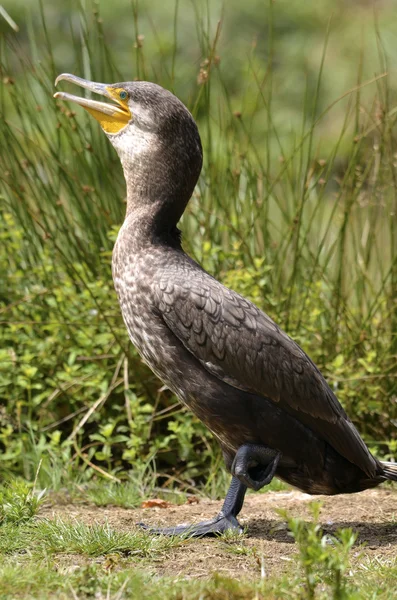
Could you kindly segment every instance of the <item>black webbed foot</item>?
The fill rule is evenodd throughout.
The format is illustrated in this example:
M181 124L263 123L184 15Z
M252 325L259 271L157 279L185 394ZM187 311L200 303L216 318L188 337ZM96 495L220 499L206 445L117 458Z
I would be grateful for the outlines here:
M175 536L195 537L212 536L220 535L226 531L231 530L242 534L243 530L236 517L242 508L247 487L239 480L233 477L222 508L218 515L213 519L193 525L180 525L172 527L162 528L151 527L141 523L137 524L142 528L146 530L150 533L162 535Z
M270 483L276 471L281 454L280 452L260 445L246 444L239 448L230 467L233 477L222 508L218 515L213 519L193 525L181 525L163 528L152 527L139 523L138 525L150 533L159 535L193 537L214 536L219 535L228 530L232 530L242 534L243 529L236 518L242 508L247 487L257 490Z
M245 444L239 448L235 456L231 469L232 475L246 486L257 491L271 482L275 474L281 454L280 452L260 445L252 444Z
M221 534L228 530L232 530L242 534L243 529L235 517L232 515L225 516L221 511L215 518L207 521L204 521L194 525L180 525L173 527L160 528L148 526L142 523L138 523L139 526L147 531L156 535L181 536L188 538L193 537L216 536Z

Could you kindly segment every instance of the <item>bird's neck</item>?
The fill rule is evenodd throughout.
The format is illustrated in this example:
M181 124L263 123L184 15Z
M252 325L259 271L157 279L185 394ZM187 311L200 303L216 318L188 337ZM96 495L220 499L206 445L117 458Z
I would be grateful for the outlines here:
M201 147L199 138L185 140L180 134L163 141L146 133L134 136L124 144L119 143L118 152L122 165L127 188L127 211L126 220L136 228L135 235L140 236L142 241L167 237L171 231L175 233L177 224L183 213L192 194L200 173L202 161Z
M154 173L144 164L138 162L133 165L123 164L123 167L127 190L127 199L126 220L130 224L129 227L136 227L136 235L148 240L168 235L176 230L176 226L182 214L189 199L189 194L178 186L162 179L160 172Z
M158 199L150 198L144 194L138 183L131 178L127 184L127 208L123 229L126 242L130 252L135 253L144 252L152 246L171 246L180 249L180 236L176 225L178 217L170 211L166 210L167 203L162 198Z
M142 209L142 207L128 211L123 224L119 232L116 246L123 248L123 253L133 257L141 256L146 257L151 261L152 251L153 248L162 249L174 249L178 251L182 251L181 242L181 235L176 226L165 227L163 222L159 221L153 213Z

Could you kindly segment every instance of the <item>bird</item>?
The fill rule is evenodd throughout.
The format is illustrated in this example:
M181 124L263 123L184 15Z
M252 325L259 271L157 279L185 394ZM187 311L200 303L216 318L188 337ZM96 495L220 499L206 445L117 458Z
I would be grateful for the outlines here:
M195 524L148 528L155 534L191 536L219 535L228 530L243 531L237 517L242 509L247 489L259 490L277 477L309 494L335 494L359 492L388 480L397 481L397 464L380 460L373 456L318 368L303 350L268 316L250 301L223 285L183 251L178 223L192 195L202 169L203 153L197 125L185 105L171 92L152 82L138 81L102 84L65 73L57 77L55 85L64 80L107 98L100 101L63 92L54 93L55 98L76 103L84 108L96 119L120 158L126 182L127 198L126 214L113 249L112 274L122 314L129 336L142 358L171 391L205 424L220 445L231 482L220 512L213 519Z

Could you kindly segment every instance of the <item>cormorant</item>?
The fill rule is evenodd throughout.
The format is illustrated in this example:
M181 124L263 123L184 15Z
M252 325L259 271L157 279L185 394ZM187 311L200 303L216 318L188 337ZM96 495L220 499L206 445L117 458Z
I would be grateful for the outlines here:
M62 74L55 81L66 80L110 99L113 104L56 92L55 98L76 102L88 110L98 121L120 157L127 186L127 212L113 251L112 271L123 317L130 337L143 359L155 373L207 426L220 444L232 480L222 510L213 520L195 525L151 530L157 533L196 535L218 534L228 529L242 530L236 518L242 507L247 488L258 490L270 482L274 475L310 494L333 494L358 492L387 480L397 480L397 464L382 462L373 457L319 370L301 348L255 305L216 280L182 250L177 224L192 194L202 168L202 148L196 123L182 102L162 87L145 81L99 84L68 74Z

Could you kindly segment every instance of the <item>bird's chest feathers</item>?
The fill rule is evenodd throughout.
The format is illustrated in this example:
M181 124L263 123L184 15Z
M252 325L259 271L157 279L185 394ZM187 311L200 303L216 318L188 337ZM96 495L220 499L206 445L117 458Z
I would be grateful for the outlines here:
M150 283L150 272L143 268L139 260L129 259L127 263L121 266L117 266L113 270L113 274L114 282L119 301L122 314L124 320L131 340L146 360L152 362L151 358L158 341L156 333L156 324L153 317L152 297Z
M167 332L164 323L157 313L154 304L152 284L155 273L155 268L150 266L155 264L157 257L118 256L118 250L116 245L113 257L113 278L120 305L122 315L132 342L144 360L161 379L169 383L169 374L172 370L171 366L173 350L167 338Z

